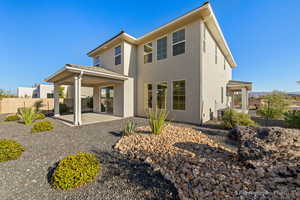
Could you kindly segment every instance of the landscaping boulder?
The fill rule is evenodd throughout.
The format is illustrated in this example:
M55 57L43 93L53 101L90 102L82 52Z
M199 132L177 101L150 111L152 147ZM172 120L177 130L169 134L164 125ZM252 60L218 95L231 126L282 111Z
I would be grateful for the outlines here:
M279 190L283 192L286 190L295 190L300 187L300 131L295 129L289 129L274 127L269 128L237 127L230 133L231 138L236 138L238 143L238 159L246 166L255 170L257 176L262 178L266 185L272 190Z

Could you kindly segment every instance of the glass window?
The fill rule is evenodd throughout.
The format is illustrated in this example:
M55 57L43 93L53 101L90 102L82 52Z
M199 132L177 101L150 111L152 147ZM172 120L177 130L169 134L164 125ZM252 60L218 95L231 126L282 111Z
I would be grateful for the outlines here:
M176 110L185 110L185 80L180 80L182 81L173 81L173 109Z
M224 56L224 70L226 70L226 60Z
M167 99L167 82L162 82L157 85L157 108L160 109L166 109Z
M152 84L145 84L145 92L146 90L145 94L146 98L145 96L145 102L146 100L145 104L145 108L152 108L152 96L153 98L152 93Z
M185 53L185 29L183 29L179 31L173 33L172 46L173 44L173 56L175 56Z
M96 58L95 56L94 62L94 66L101 66L101 60L99 56L97 56Z
M121 64L121 46L117 46L119 47L115 47L115 65L117 65Z
M149 43L148 42L145 46L144 44L144 63L151 63L152 61L152 50L153 52L152 42Z
M165 38L162 38L158 40L157 41L157 60L161 60L167 58L167 37L163 37Z
M221 87L221 102L223 105L224 101L224 89L225 88Z

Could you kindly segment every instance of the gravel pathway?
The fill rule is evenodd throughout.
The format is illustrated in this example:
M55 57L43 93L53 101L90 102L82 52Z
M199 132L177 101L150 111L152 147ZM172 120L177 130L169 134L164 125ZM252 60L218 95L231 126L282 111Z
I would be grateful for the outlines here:
M81 199L131 199L177 199L177 192L173 185L156 172L153 172L147 164L130 161L125 157L114 151L112 147L120 138L119 132L122 128L124 120L106 122L79 127L70 127L52 119L48 119L55 124L55 129L50 132L41 133L32 135L30 132L30 128L16 122L3 122L4 115L0 115L0 138L8 138L16 140L26 147L26 151L24 152L19 160L0 163L0 196L1 200L29 200L33 199L52 200L68 199L72 200ZM96 181L90 184L78 189L65 192L53 189L48 182L52 167L58 161L68 155L76 153L82 151L91 152L96 154L102 165L101 172ZM144 124L146 120L135 118L135 121L139 124Z

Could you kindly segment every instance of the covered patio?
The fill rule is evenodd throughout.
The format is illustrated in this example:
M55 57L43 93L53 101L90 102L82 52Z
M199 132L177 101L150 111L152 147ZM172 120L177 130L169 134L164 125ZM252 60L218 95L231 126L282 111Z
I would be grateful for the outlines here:
M124 117L133 117L133 101L134 97L133 90L133 78L99 67L85 66L66 64L65 67L55 73L46 79L46 81L54 84L54 116L57 118L67 122L72 122L74 126L80 126L80 125L120 119ZM60 115L59 104L59 89L61 85L73 85L74 90L73 95L73 115ZM93 87L93 113L88 113L82 114L81 95L81 87Z
M253 90L252 89L252 83L250 82L238 81L230 80L228 84L227 83L227 88L228 96L231 97L230 106L230 108L246 113L248 113L249 103L249 91Z

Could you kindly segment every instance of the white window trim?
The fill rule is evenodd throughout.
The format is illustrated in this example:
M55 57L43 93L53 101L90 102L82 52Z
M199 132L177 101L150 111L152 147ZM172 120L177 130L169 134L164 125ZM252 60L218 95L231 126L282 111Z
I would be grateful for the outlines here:
M158 84L166 82L167 83L167 87L166 102L166 108L163 109L169 110L168 109L168 95L169 81L165 80L161 81L159 81L154 83L155 85L155 103L156 101L155 107L156 109L160 109L162 108L158 108L158 98L157 100L158 94L157 96L158 92ZM153 104L152 107L154 107Z
M187 97L186 93L187 85L186 87L187 83L187 80L185 79L174 79L176 80L171 80L171 111L182 112L187 112L187 106L186 102L187 98L186 97ZM175 81L185 81L185 109L183 110L181 110L173 109L173 88L174 90L173 86L173 82Z
M186 30L187 30L186 26L179 28L175 30L172 32L171 33L171 56L175 57L178 56L186 54L186 49L187 51L186 44ZM173 53L173 46L180 43L184 43L183 42L185 43L185 49L184 53L174 56ZM181 41L174 43L173 42L173 33L183 30L184 29L185 31L185 39Z
M149 41L149 42L144 43L142 47L143 47L143 64L147 65L145 64L150 64L154 63L154 52L153 54L154 50L154 44L153 46L154 42L153 41ZM145 45L150 44L148 43L152 43L152 52L149 53L145 53L144 49ZM152 54L152 62L149 62L145 63L145 61L144 56L149 54Z
M155 52L156 56L155 54L156 60L158 62L164 61L169 59L167 58L169 57L168 54L169 50L168 52L168 43L169 39L168 34L166 34L156 39L156 54ZM167 44L166 42L167 46L166 48L167 50L167 57L163 59L158 60L158 55L157 57L158 49L158 44L157 46L158 40L159 40L163 38L167 37L165 38L167 38Z
M154 105L154 94L153 96L154 92L154 87L153 87L155 84L156 83L148 82L144 82L144 90L145 88L145 84L147 87L150 83L152 85L152 108L149 108L152 109L153 109ZM145 99L145 95L143 98L144 98L144 109L145 113L148 108L149 110L148 104L148 95L146 99ZM148 94L148 86L147 88L147 96ZM147 103L145 106L145 100L147 101L146 104Z
M119 44L115 46L114 49L114 62L115 66L117 66L121 65L122 63L122 44ZM117 56L121 56L121 60L120 64L115 65L117 64L115 64L115 60ZM119 54L115 55L115 49L120 46L121 48L121 50Z

